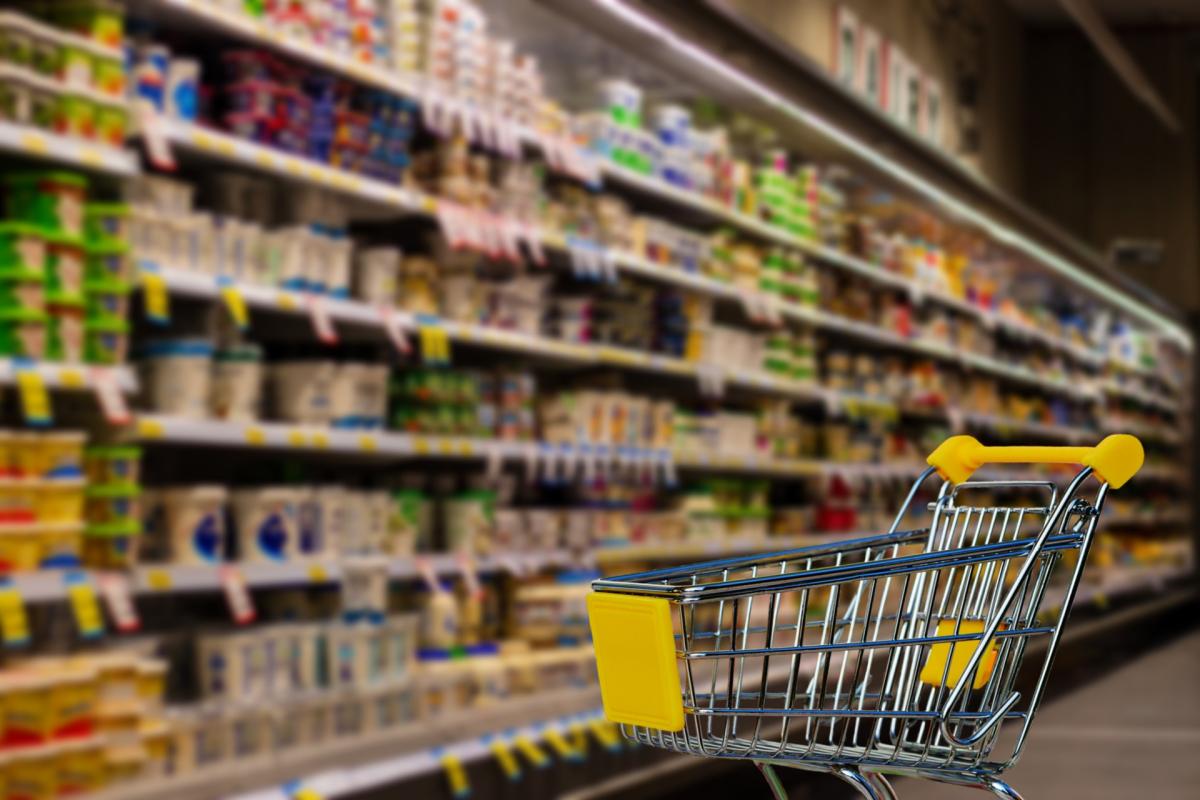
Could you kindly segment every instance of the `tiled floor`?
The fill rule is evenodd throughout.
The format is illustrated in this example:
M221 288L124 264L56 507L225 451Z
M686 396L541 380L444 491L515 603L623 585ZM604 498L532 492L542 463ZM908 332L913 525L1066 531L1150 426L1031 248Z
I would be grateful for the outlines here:
M1145 655L1098 680L1045 705L1037 716L1021 761L1003 777L1028 800L1195 800L1200 797L1200 630ZM897 780L893 784L901 800L971 800L982 796L963 789L921 781Z

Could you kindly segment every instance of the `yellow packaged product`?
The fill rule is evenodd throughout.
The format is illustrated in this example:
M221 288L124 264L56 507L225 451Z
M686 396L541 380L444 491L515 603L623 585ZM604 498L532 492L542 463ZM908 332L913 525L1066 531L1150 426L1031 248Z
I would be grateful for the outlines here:
M160 660L143 658L137 661L137 693L142 702L143 710L152 710L161 708L165 689L167 666L165 662Z
M60 796L85 794L97 791L106 785L106 772L101 743L93 739L84 741L59 744L56 762L58 791Z
M77 657L68 662L73 666L81 666L97 669L99 682L98 689L98 700L102 702L122 700L136 700L139 696L139 664L141 660L137 653L114 651Z
M34 674L29 672L14 671L4 675L1 685L3 693L4 743L7 747L36 745L47 743L52 737L54 729L54 716L51 709L51 699L55 681L53 677Z
M8 765L11 759L5 752L0 751L0 798L7 800L10 796L8 790L9 781L8 780Z
M57 778L59 745L46 745L39 747L10 753L6 771L7 775L7 791L6 800L55 800L58 796L58 782Z
M145 776L164 776L172 773L171 755L172 751L172 729L166 720L158 718L144 718L139 721L139 733L141 744L147 755L145 770Z
M83 449L87 435L78 431L49 431L40 433L18 434L17 467L19 473L26 476L57 480L62 479L81 479L83 475Z
M94 730L98 674L95 670L78 666L69 668L65 663L47 659L39 659L21 663L12 675L13 682L6 693L4 705L6 743L12 744L34 744L56 739L70 739L90 736Z
M35 509L35 485L39 482L15 477L0 478L0 524L8 525L36 522Z
M140 744L106 747L103 751L103 761L106 784L111 786L134 780L142 776L148 760L147 752Z
M39 526L40 556L40 568L78 568L82 562L82 547L84 526L82 522L73 523L52 523Z
M36 484L33 494L34 510L37 520L42 523L61 523L76 524L84 522L85 486L82 480L63 480L61 481L42 481Z
M97 728L107 743L114 745L141 744L141 732L140 727L142 710L141 701L136 697L119 700L105 700L97 706L96 716Z
M42 537L37 525L29 524L8 524L0 526L0 572L15 572L37 570L40 565L42 550Z
M17 432L12 430L0 429L0 477L6 478L14 474L16 469L17 449Z

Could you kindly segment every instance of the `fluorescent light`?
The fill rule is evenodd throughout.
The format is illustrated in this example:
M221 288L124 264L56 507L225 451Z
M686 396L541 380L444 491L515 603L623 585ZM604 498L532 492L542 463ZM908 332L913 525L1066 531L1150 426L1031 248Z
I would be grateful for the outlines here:
M1115 306L1156 326L1190 352L1193 340L1188 331L1173 320L1059 256L1030 238L978 211L901 165L881 155L869 145L808 110L796 105L780 94L702 48L684 39L651 17L618 0L592 0L593 4L602 7L631 26L660 40L669 47L717 74L751 92L770 106L825 136L950 212L983 230L995 240L1003 243L1045 265Z

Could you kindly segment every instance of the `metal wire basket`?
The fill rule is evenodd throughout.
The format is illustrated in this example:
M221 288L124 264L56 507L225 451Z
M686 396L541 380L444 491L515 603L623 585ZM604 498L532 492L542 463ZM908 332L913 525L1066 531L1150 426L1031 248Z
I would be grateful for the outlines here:
M895 797L882 773L912 775L985 788L1002 797L1020 797L997 776L1019 758L1040 699L1108 490L1122 486L1142 466L1142 447L1135 437L1117 434L1093 447L985 447L967 436L952 437L934 451L887 534L828 545L640 573L593 582L589 609L605 711L628 737L648 745L702 756L754 759L779 799L785 796L773 764L832 772L872 799ZM1062 492L1048 480L968 480L979 466L994 463L1075 463L1083 466ZM929 510L929 527L900 531L922 484L936 471L944 480ZM1025 700L1014 687L1026 660L1037 671L1033 689ZM1065 587L1049 584L1056 565L1066 560L1069 568ZM1087 477L1100 478L1094 494L1083 491ZM1017 722L1002 735L1002 721Z

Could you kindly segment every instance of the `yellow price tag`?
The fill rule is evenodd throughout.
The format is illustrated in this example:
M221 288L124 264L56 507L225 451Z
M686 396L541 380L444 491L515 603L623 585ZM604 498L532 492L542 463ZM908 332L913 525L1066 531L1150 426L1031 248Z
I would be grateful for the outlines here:
M423 211L432 214L437 213L438 203L435 197L427 195L422 195L420 199L420 205Z
M59 382L62 387L72 389L79 389L84 387L86 383L85 377L82 371L72 368L63 368L59 370Z
M413 442L413 449L416 454L421 455L428 455L431 450L428 440L421 438L416 438Z
M256 153L255 160L261 166L270 168L274 166L274 159L271 153L261 151Z
M597 740L608 750L615 750L620 749L621 743L621 739L616 729L616 726L606 720L597 719L590 722L589 727Z
M103 158L99 151L92 148L84 148L80 150L80 159L84 165L94 168L102 166L103 162Z
M448 456L453 455L455 451L454 444L450 439L440 439L438 442L438 449L440 454Z
M419 325L418 331L421 345L421 354L424 361L430 364L448 364L450 360L450 349L448 333L439 325Z
M49 151L49 146L47 140L41 135L34 133L26 133L21 136L20 142L22 149L34 154L41 155L46 155Z
M23 414L27 423L37 425L47 425L52 421L52 417L49 397L43 377L35 365L16 367L16 376Z
M572 748L581 755L586 755L588 748L587 732L585 726L581 723L576 722L569 725L570 740Z
M468 778L460 759L455 755L446 754L441 757L441 762L452 795L456 798L464 798L469 796L471 792Z
M287 441L290 446L297 447L305 447L308 442L306 435L303 431L296 429L288 430L287 437Z
M560 731L551 727L544 732L543 737L559 757L564 760L576 761L580 760L581 756L566 740Z
M143 269L141 275L145 313L150 320L160 324L168 322L170 318L170 305L167 284L162 275L155 271Z
M104 634L103 620L94 589L87 577L83 573L73 572L63 576L75 621L81 636L85 638L95 638Z
M549 759L545 752L535 744L532 740L525 736L517 736L514 741L517 748L535 767L544 767L548 765Z
M137 423L137 432L139 437L145 439L155 439L164 437L164 426L159 420L146 418L140 418Z
M312 442L313 446L319 449L328 449L330 442L328 433L321 431L315 431L312 435Z
M276 302L280 308L289 311L296 310L300 306L299 302L294 294L287 292L280 292L277 296Z
M460 442L458 448L460 453L465 456L471 456L474 452L474 447L472 442L464 440Z
M220 287L220 293L231 318L240 329L247 329L249 322L248 310L243 295L237 286L228 282L223 282Z
M324 800L324 796L312 788L301 788L292 793L291 800Z
M147 586L152 589L158 591L166 591L171 589L173 584L171 573L164 569L148 569L145 574L145 578Z
M261 427L255 426L250 426L246 428L244 433L246 442L251 445L260 446L265 444L266 440L266 433Z
M313 563L308 566L308 574L309 580L315 583L325 583L329 582L329 575L324 565L319 563Z
M520 765L516 757L507 743L501 739L496 739L491 743L490 748L506 777L511 781L519 780L522 773Z
M0 631L2 635L4 644L9 647L19 647L27 645L30 639L28 620L24 600L19 590L5 579L0 581Z
M358 437L358 445L360 449L366 452L375 452L378 448L378 441L376 437L367 434L363 434Z

